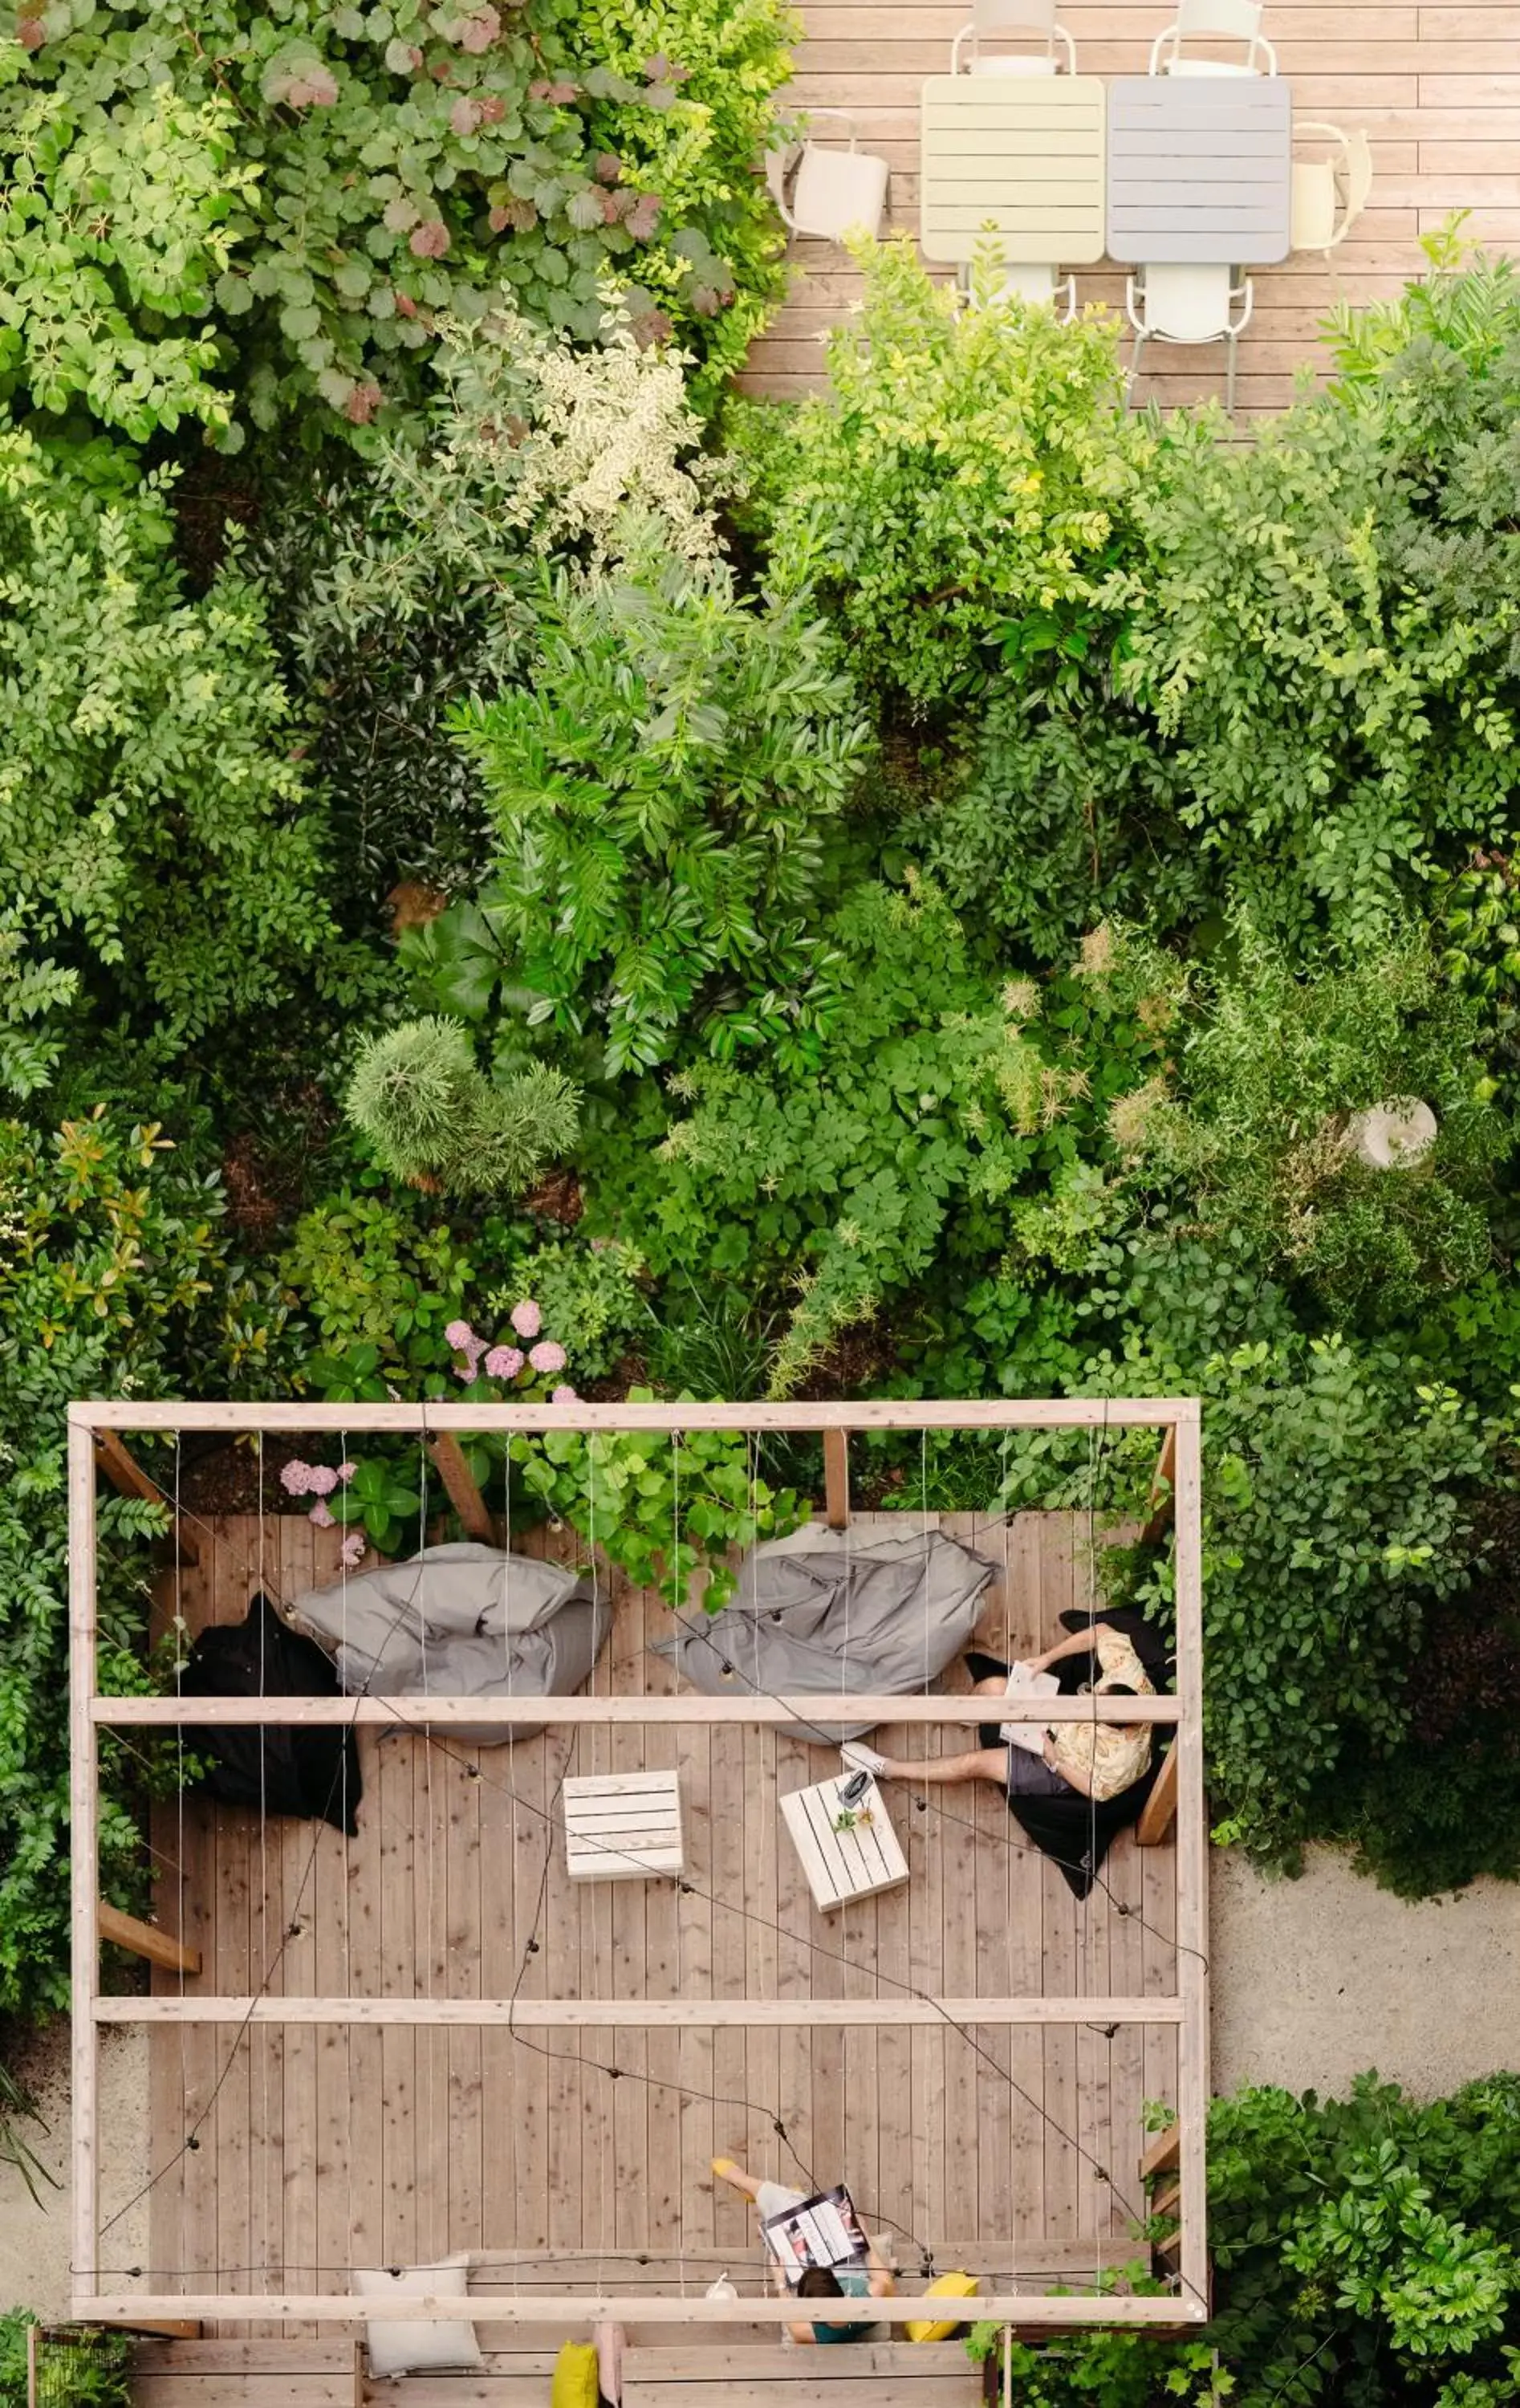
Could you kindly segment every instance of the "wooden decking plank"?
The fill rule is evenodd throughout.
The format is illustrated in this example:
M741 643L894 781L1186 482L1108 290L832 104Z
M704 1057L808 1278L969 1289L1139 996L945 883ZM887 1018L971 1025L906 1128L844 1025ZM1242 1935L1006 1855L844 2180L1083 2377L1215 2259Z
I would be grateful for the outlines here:
M586 2148L582 2122L585 2103L595 2113L603 2087L595 2078L583 2085L581 2070L585 2036L572 2032L544 2034L548 2057L548 2118L549 2238L568 2247L599 2238L595 2223L601 2207L601 2189L587 2191L601 2154L595 2147ZM593 1916L596 1902L596 1887L577 1889L569 1883L566 1869L561 1799L552 1791L548 1872L542 1941L547 1994L561 1997L578 1994L583 1948L581 1919ZM605 1731L584 1727L566 1735L571 1753L563 1768L570 1777L606 1768L598 1750L605 1745ZM589 1961L595 1957L588 1932L584 1950ZM554 1787L556 1793L562 1765L556 1762Z
M661 2086L650 2088L647 2099L648 2162L644 2184L651 2247L680 2253L683 2226L681 2133L681 2037L672 2029L648 2035L646 2062L649 2074ZM682 1902L676 1883L661 1881L646 1885L644 1986L649 1997L679 1997L679 1917ZM638 1650L616 1633L617 1644L609 1650L609 1677L614 1686L642 1684L651 1695L672 1695L678 1687L674 1668L667 1658L647 1652L652 1641L674 1629L673 1618L657 1595L647 1594ZM645 1763L652 1770L679 1770L679 1746L671 1726L649 1727L644 1731ZM689 1802L681 1798L683 1830L689 1819Z
M714 1970L715 1834L713 1825L713 1754L710 1730L702 1727L682 1727L678 1734L677 1756L687 1833L689 1890L681 1895L679 1910L681 1990L686 1994L710 1995ZM681 2030L679 2054L681 2094L679 2104L684 2236L692 2245L708 2246L717 2243L717 2206L710 2160L734 2138L716 2115L710 2098L715 2087L712 2031Z
M449 1996L477 1998L480 1995L483 1949L480 1749L451 1742L447 1760L445 1987ZM446 2079L449 2145L448 2251L484 2247L483 2196L485 2140L483 2117L482 2033L462 2028L448 2032Z
M1052 2237L1075 2239L1077 2231L1078 2164L1075 2143L1078 2119L1075 2038L1068 2030L1042 2032L1043 2084L1041 2097L1044 2113L1042 2229ZM1073 1994L1076 1988L1078 1905L1058 1869L1042 1856L1040 1860L1041 1885L1042 1978L1047 1993ZM1040 1647L1047 1647L1065 1635L1059 1617L1073 1602L1072 1535L1075 1516L1040 1516Z
M327 2157L327 2140L318 2121L318 2057L325 2036L316 2029L292 2027L283 2036L281 2105L288 2143L284 2151L281 2193L282 2284L304 2293L327 2287L326 2278L318 2276L318 2183ZM283 1994L308 1995L318 1991L316 1928L324 1915L336 1920L337 1907L331 1896L329 1842L336 1854L339 1838L329 1826L312 1819L281 1816L278 1824L282 1903L280 1962L271 1986ZM281 1514L277 1521L280 1594L287 1600L315 1585L315 1529L307 1518Z
M378 1801L380 1809L380 1932L382 1996L413 1996L416 1990L414 1907L418 1856L414 1797L414 1757L422 1743L406 1731L384 1737L379 1747ZM382 2032L380 2108L383 2127L383 2200L382 2264L398 2266L418 2262L416 2197L417 2059L414 2030L389 2027Z
M651 2122L663 2103L650 2093L648 2038L635 2029L604 2036L616 2043L615 2059L627 2075L610 2086L616 2177L615 2243L619 2249L646 2250L652 2240L649 2181ZM650 1902L655 1891L671 1892L673 1882L633 1879L611 1885L612 1980L617 1997L639 1996L646 1989ZM613 1771L642 1774L646 1770L646 1734L638 1726L620 1726L610 1733ZM643 1599L624 1582L619 1622L628 1650L642 1655Z

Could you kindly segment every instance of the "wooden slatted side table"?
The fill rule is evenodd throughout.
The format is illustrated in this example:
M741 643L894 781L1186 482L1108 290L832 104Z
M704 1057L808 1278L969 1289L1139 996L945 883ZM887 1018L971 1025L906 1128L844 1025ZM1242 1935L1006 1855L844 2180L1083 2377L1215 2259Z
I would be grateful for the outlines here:
M563 1784L566 1864L572 1881L646 1879L681 1876L684 1870L679 1772L672 1770L568 1777Z
M909 1878L908 1864L874 1780L854 1809L851 1828L841 1831L836 1826L842 1813L839 1794L844 1775L780 1798L781 1810L818 1909L828 1914L853 1901L901 1886Z

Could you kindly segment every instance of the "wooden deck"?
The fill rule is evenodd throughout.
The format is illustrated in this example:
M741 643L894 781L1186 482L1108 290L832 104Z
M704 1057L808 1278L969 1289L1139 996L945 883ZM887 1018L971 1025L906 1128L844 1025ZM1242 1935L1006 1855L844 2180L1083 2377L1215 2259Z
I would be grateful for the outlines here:
M1176 2028L1095 2024L1052 2028L492 2029L153 2027L151 2041L152 2194L150 2270L108 2278L121 2291L346 2291L350 2268L477 2253L474 2289L701 2287L724 2266L747 2284L760 2262L749 2209L710 2172L715 2152L799 2186L843 2178L908 2272L926 2254L1033 2291L1128 2258L1145 2100L1175 2100ZM1123 1834L1084 1906L1024 1837L992 1789L889 1793L911 1873L905 1889L819 1916L781 1825L776 1796L823 1777L838 1757L775 1730L685 1726L562 1729L509 1749L360 1732L365 1786L357 1837L184 1799L157 1809L158 1916L203 1951L196 1991L393 1997L649 1999L1175 1994L1173 1847L1140 1850ZM561 1773L671 1766L681 1774L689 1891L667 1883L570 1884L553 1805ZM1083 1522L1029 1514L1007 1523L953 1517L945 1526L999 1563L978 1641L997 1653L1029 1653L1057 1633L1057 1615L1084 1595ZM191 1625L239 1619L255 1586L284 1598L335 1572L337 1533L275 1516L220 1521L164 1601ZM669 1624L657 1598L624 1588L594 1686L633 1696L669 1691L673 1671L645 1649ZM882 1735L898 1756L939 1751L940 1732L915 1727Z
M1497 249L1520 247L1520 8L1502 0L1467 0L1460 6L1373 5L1300 6L1268 0L1264 20L1299 117L1368 130L1374 151L1372 203L1341 249L1255 272L1255 312L1240 345L1238 414L1278 410L1292 398L1295 375L1317 356L1316 328L1331 302L1390 295L1424 264L1418 239L1459 208L1472 211L1468 232ZM924 77L947 71L952 38L969 12L958 0L931 0L913 7L872 0L798 0L804 33L790 96L800 108L845 108L856 117L860 147L886 154L893 169L888 208L893 228L916 231L918 201L918 94ZM836 246L797 243L791 298L751 352L745 390L793 398L821 381L820 337L857 297L859 280ZM1168 0L1116 6L1095 0L1064 0L1060 13L1077 46L1080 70L1107 77L1145 73L1152 37L1175 13ZM1224 394L1224 346L1153 349L1137 395L1171 406ZM1078 298L1124 309L1123 272L1105 266L1078 273Z

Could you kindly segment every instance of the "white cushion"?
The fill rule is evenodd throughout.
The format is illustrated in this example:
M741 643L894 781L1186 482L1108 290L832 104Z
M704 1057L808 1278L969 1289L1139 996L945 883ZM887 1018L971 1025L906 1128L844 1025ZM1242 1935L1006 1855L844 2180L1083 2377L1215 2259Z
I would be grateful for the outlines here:
M798 234L838 240L852 231L875 236L879 231L885 206L889 169L886 160L870 154L818 147L810 143L798 166L791 207Z
M1175 57L1168 63L1165 72L1175 78L1201 78L1241 77L1255 74L1256 70L1251 64L1223 62L1203 58Z
M976 56L969 72L976 77L999 76L1049 77L1056 75L1057 67L1054 55L1029 52Z
M472 2322L414 2321L385 2319L366 2323L366 2342L370 2375L377 2380L394 2380L410 2373L459 2369L479 2372L484 2363ZM467 2293L468 2257L463 2253L435 2265L396 2269L355 2270L354 2289L359 2298L411 2298L430 2294L464 2300Z

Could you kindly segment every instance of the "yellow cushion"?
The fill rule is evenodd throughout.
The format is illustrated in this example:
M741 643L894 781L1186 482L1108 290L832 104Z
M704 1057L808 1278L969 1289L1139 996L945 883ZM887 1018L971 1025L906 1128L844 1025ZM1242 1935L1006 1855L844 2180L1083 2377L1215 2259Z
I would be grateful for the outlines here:
M963 2272L951 2272L938 2277L926 2286L925 2296L967 2299L977 2295L980 2278ZM964 2319L953 2317L947 2320L934 2321L924 2319L910 2321L906 2327L907 2337L913 2342L933 2342L948 2339L955 2333Z
M561 2347L557 2356L552 2380L551 2408L598 2408L599 2396L597 2354L594 2344L566 2342Z

